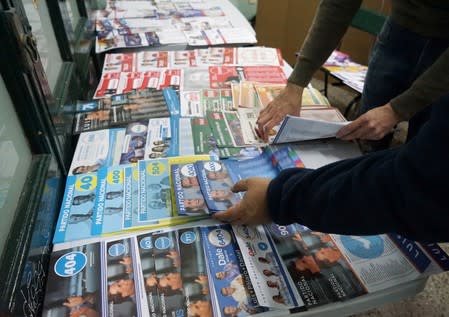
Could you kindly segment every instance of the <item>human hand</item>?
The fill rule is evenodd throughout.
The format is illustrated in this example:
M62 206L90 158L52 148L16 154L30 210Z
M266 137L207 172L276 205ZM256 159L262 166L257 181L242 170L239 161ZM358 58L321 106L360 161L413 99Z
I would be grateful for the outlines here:
M303 242L302 236L298 233L295 233L292 237L292 239L299 242Z
M267 197L266 197L268 186L271 180L272 179L255 177L242 180L233 185L231 190L236 193L238 192L247 191L241 201L225 211L215 213L213 216L215 219L233 224L247 224L247 225L268 223L272 222L267 209Z
M125 266L125 272L127 273L131 273L133 271L132 268L132 258L129 256L125 256L118 262L121 264Z
M330 235L325 233L315 231L311 231L310 233L315 236L319 238L322 243L327 243L332 241L332 239Z
M308 250L308 246L307 245L304 241L302 237L299 233L296 233L292 236L292 240L299 242L304 249L305 250L307 251Z
M127 265L131 265L132 261L131 256L124 256L119 262L120 264Z
M256 132L266 143L268 140L269 132L284 119L285 116L289 114L295 116L299 116L301 107L302 95L304 88L294 84L288 83L282 92L260 112L257 122Z
M178 252L175 250L170 250L166 256L166 257L171 259L173 262L173 267L178 268L176 267L180 267L180 258Z
M158 285L158 280L156 274L152 273L152 274L148 276L145 280L145 284L149 287L154 287Z
M203 285L208 283L208 279L207 275L203 274L200 274L195 280L196 283L203 284Z
M382 138L387 134L392 131L395 125L400 121L400 117L396 114L389 103L388 104L370 110L352 122L342 128L337 132L336 137L345 140L363 139L372 140L378 140Z
M99 313L93 309L89 307L85 306L81 306L81 307L71 311L69 315L69 317L99 317Z
M202 287L202 294L206 295L209 294L208 279L207 275L203 274L200 274L195 280L195 282L200 284Z
M65 303L64 301L63 306L65 306L69 308L72 308L80 305L84 303L82 296L71 296L67 298L66 297Z

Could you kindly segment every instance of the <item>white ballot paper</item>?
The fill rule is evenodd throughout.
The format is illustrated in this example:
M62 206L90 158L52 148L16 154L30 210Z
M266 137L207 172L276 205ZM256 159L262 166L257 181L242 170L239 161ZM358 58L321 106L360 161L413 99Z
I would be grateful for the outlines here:
M279 129L272 143L285 143L319 139L335 137L338 130L349 123L348 121L342 122L325 121L288 115L284 120Z

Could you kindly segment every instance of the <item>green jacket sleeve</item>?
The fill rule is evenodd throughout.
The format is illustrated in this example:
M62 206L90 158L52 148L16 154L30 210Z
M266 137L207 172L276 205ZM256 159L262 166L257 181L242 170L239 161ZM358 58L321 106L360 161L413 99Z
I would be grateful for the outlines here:
M415 80L411 87L401 94L390 101L391 105L395 112L400 115L401 119L406 120L410 119L414 115L437 100L445 94L449 93L449 47L422 75Z
M288 80L291 83L304 87L309 83L314 73L325 61L336 47L345 33L354 15L360 7L362 0L322 0L320 3L311 27L300 51L298 56L296 65Z

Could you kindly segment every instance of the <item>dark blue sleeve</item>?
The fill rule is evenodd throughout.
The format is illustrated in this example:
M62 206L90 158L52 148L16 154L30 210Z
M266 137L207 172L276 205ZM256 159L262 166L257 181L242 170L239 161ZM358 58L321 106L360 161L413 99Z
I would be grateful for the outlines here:
M314 230L332 233L362 235L396 232L416 241L449 241L449 104L441 106L433 106L431 120L423 126L419 134L409 142L401 147L327 165L316 170L300 169L290 169L284 171L270 183L267 194L269 211L274 222L284 224L296 222L307 226Z

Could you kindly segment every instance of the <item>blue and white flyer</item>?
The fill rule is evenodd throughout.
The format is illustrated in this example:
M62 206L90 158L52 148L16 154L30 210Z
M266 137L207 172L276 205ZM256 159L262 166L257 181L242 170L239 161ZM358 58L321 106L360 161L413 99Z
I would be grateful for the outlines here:
M97 172L101 167L106 166L118 165L120 162L120 158L125 132L125 128L117 128L115 129L108 129L89 132L84 132L80 134L69 171L69 175L75 175L94 172Z
M157 286L158 282L156 274L155 261L153 253L152 233L148 233L137 236L137 241L138 249L140 260L139 266L140 279L142 280L143 288L145 292L146 300L149 311L150 317L159 317L160 307L158 291Z
M256 293L260 305L270 307L283 309L304 306L294 286L289 283L286 274L278 257L272 247L263 226L253 226L239 225L232 228L243 256L244 261ZM278 273L267 276L268 271Z
M139 221L139 205L138 207L139 200L138 192L139 184L139 176L138 165L132 165L134 166L124 167L124 191L123 204L124 208L123 213L123 229L136 229L142 227L154 225L160 222L157 220L153 220Z
M169 165L167 159L159 159L155 160L147 160L139 161L138 166L139 179L138 196L138 220L141 222L152 220L157 220L173 216L172 215L171 190L169 176Z
M292 168L296 167L299 168L304 167L304 165L295 151L289 147L284 147L278 150L272 150L266 146L262 153L252 158L240 160L224 160L223 163L227 168L232 180L236 182L241 179L252 177L260 177L275 178L279 173L281 171L287 168Z
M114 232L122 230L123 209L124 179L124 174L123 170L124 166L117 165L115 166L102 168L98 173L97 197L94 208L94 213L92 229L92 236L102 235L101 234Z
M154 159L177 156L179 151L178 136L178 119L175 117L171 118L157 118L149 119L147 129L147 133L145 155L145 159Z
M159 316L164 317L168 317L187 316L187 310L181 274L181 259L179 251L178 238L178 231L168 231L170 232L157 233L153 234L152 239L154 244L153 253L155 261L155 265L160 306Z
M171 173L175 195L176 205L178 215L201 215L208 214L209 212L204 200L193 163L189 163L185 164L175 164L171 166Z
M139 280L139 273L137 264L140 260L136 250L136 240L133 238L126 238L107 242L105 248L103 255L106 264L105 268L102 272L102 278L105 284L103 302L107 305L106 316L113 316L148 317L149 315L146 299L146 295Z
M270 236L279 255L306 307L308 308L322 305L334 302L342 301L366 294L367 290L329 234L311 231L311 230L298 224L286 226L272 224L265 227ZM265 275L272 277L280 272L273 272Z
M102 252L100 243L94 243L53 252L50 259L48 276L47 280L45 298L43 306L42 316L64 317L79 316L90 316L95 317L104 316L107 308L102 301L102 260L101 256Z
M242 160L222 160L223 164L227 167L228 172L233 182L237 182L241 179L252 177L263 177L272 178L276 177L279 171L272 163L271 157L268 153L264 152L263 153L253 158Z
M124 168L124 184L123 207L123 221L122 225L124 229L129 229L137 224L138 212L138 165L130 166Z
M205 256L202 240L201 230L197 227L178 230L179 243L179 254L180 260L181 276L185 300L186 305L189 316L212 317L212 310L209 279L207 272L208 260Z
M124 164L135 163L140 160L145 159L145 147L147 143L148 120L144 120L131 123L127 125L126 132L123 139L123 144L120 156L120 164Z
M96 194L97 183L98 181L97 173L92 173L88 174L74 175L67 177L66 185L62 203L53 239L53 244L76 240L85 239L92 237L91 229L93 222L94 207L97 195Z
M225 315L232 311L240 311L245 316L265 311L267 309L260 307L254 287L252 283L241 252L237 244L230 225L216 225L218 226L202 227L201 229L205 253L208 260L209 268L209 280L211 285L213 285L213 291L215 307L215 316L220 316Z
M211 212L222 211L227 209L240 201L240 195L232 192L231 189L234 183L226 167L222 161L199 161L195 163L196 174L200 183L201 190L206 202L207 206Z

